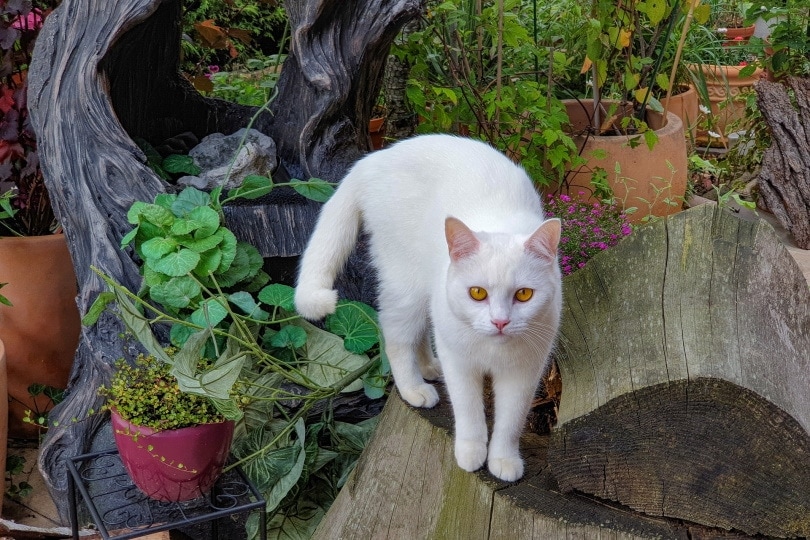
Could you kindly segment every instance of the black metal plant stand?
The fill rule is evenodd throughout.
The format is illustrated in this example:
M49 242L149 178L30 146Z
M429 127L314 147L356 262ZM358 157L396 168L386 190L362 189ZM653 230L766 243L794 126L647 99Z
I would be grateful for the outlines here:
M212 528L212 538L218 538L217 521L221 518L260 509L260 539L266 540L265 500L239 467L233 467L221 476L208 496L178 503L163 502L149 498L133 484L120 459L116 448L104 451L79 455L67 461L68 468L70 517L73 539L79 539L77 491L83 500L103 539L126 539L140 537L152 533L209 522Z

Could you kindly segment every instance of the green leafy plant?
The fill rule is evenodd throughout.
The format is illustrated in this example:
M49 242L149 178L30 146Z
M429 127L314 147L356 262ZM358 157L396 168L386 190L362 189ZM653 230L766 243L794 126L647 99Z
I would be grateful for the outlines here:
M5 493L11 498L18 501L29 497L33 491L33 486L26 481L15 482L14 476L23 474L26 462L25 457L14 453L9 453L6 458L5 475L6 484Z
M261 269L261 258L252 246L238 243L225 226L221 208L237 198L262 196L280 185L265 177L248 177L240 187L225 194L218 189L209 194L190 187L177 194L160 194L153 203L135 202L127 213L134 228L122 241L122 247L132 246L142 259L143 288L135 293L100 272L110 291L101 293L82 322L93 325L104 310L112 307L146 352L138 364L119 363L116 378L105 394L143 415L163 412L192 421L203 419L194 410L178 413L179 407L151 397L157 391L129 383L142 374L174 384L179 392L207 405L205 417L213 413L238 420L233 448L238 460L264 492L276 535L290 534L290 528L313 527L322 516L357 457L359 449L344 450L331 434L355 430L327 417L311 418L311 410L344 392L364 390L370 398L383 397L391 375L380 344L381 336L374 309L357 302L342 302L321 328L302 320L294 311L294 288L268 281ZM330 184L317 179L291 181L285 186L316 200L326 200L334 190ZM161 338L168 328L168 336L178 348L169 355ZM370 433L372 422L361 428Z
M99 394L106 398L105 406L116 410L123 418L136 425L148 427L155 430L177 429L197 425L224 421L225 417L216 408L212 402L201 395L181 390L177 378L172 372L173 366L157 359L153 356L140 354L133 365L121 359L115 363L116 370L109 385L99 389ZM210 373L211 366L201 359L201 370ZM171 348L166 353L172 356Z
M564 61L564 56L536 43L521 13L522 3L516 0L501 2L472 2L468 0L450 0L430 3L421 29L409 35L406 43L397 49L396 54L408 61L412 67L407 89L408 99L422 120L418 128L419 132L454 131L483 139L520 162L539 185L551 185L559 182L569 164L579 160L575 145L565 129L568 119L564 106L551 92L548 76L555 62Z

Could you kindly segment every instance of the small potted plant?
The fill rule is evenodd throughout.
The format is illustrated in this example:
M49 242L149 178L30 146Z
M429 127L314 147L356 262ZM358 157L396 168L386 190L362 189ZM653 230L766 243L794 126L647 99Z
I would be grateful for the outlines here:
M234 421L226 418L208 397L183 391L170 365L151 355L141 354L133 365L121 359L116 364L116 371L109 385L101 388L99 392L106 400L105 408L110 410L113 433L123 464L137 487L151 498L172 502L188 500L204 495L211 489L222 470L229 453L234 429ZM200 360L200 368L204 371L210 369L209 363Z

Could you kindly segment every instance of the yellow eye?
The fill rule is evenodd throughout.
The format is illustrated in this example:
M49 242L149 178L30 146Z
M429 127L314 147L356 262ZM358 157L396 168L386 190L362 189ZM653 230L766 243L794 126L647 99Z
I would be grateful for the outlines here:
M486 289L479 287L471 287L469 290L469 294L472 299L478 301L482 301L486 299L488 295Z
M534 290L530 288L522 288L517 290L515 294L515 299L520 302L526 302L532 298Z

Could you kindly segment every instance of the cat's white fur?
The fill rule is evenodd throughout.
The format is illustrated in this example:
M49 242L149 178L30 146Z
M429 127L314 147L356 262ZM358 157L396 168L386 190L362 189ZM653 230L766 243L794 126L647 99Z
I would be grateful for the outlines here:
M464 470L475 471L486 462L492 475L511 482L523 476L523 462L519 454L519 440L534 393L544 371L558 329L561 305L561 277L556 255L560 232L559 219L545 220L540 199L525 171L485 143L447 135L427 135L409 139L368 155L355 164L321 212L316 228L302 259L295 297L296 310L307 319L320 319L335 310L337 294L332 285L353 248L362 225L370 235L370 253L379 276L379 317L395 383L402 398L415 407L433 407L440 399L434 387L423 379L434 380L443 374L455 415L455 459ZM489 445L483 398L484 376L490 374L495 396L494 426ZM470 296L470 287L485 288L489 295L479 302ZM514 298L519 289L533 289L534 295L525 303ZM431 320L438 364L431 350Z

